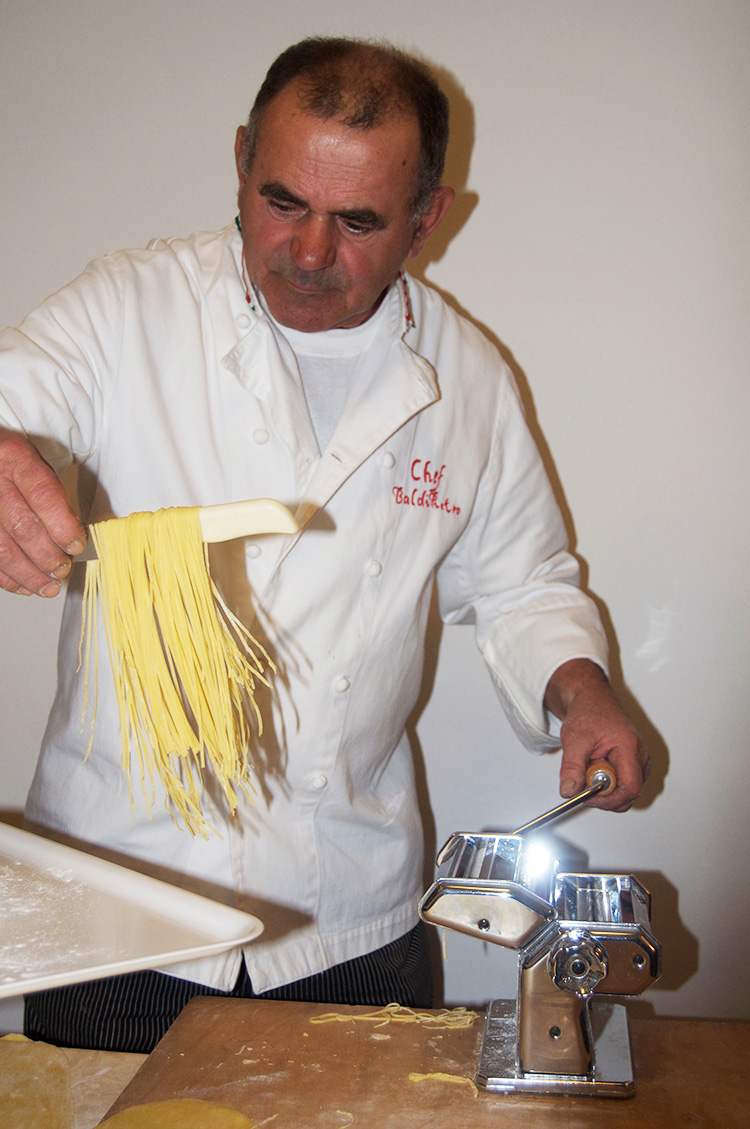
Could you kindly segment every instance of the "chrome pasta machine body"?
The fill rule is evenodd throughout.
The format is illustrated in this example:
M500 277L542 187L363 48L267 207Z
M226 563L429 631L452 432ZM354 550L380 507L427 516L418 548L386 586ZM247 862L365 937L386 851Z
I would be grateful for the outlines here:
M436 880L420 902L420 915L425 921L518 951L517 1001L495 1000L489 1006L476 1083L489 1091L582 1094L627 1098L635 1091L625 1006L614 998L642 994L660 975L661 948L650 931L651 902L649 893L633 875L562 872L547 848L529 833L598 793L606 794L616 786L609 764L601 761L588 772L588 789L511 834L453 834L438 856Z

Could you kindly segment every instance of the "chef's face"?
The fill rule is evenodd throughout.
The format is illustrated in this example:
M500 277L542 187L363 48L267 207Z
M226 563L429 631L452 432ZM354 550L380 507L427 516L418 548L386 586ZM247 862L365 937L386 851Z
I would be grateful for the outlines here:
M323 120L301 109L294 82L279 93L264 111L252 165L245 175L240 158L245 132L243 126L237 131L236 150L240 186L238 198L246 268L252 285L260 290L273 317L283 325L306 332L356 326L369 318L406 259L415 256L442 218L453 197L452 189L438 189L426 215L419 222L412 219L411 208L420 160L419 125L413 116L396 117L386 124L366 131L355 129L334 120Z

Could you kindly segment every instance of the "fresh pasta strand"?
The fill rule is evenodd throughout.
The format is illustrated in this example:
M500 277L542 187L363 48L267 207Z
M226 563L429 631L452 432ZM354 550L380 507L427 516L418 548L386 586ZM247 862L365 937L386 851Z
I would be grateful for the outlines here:
M471 1027L477 1017L477 1013L461 1006L437 1011L418 1011L394 1002L378 1010L356 1014L352 1013L332 1012L311 1017L309 1023L314 1024L337 1022L369 1022L378 1027L392 1023L401 1023L416 1024L433 1028L461 1029Z
M473 1094L474 1099L478 1097L479 1091L474 1081L469 1077L441 1072L435 1072L431 1073L409 1073L409 1081L416 1083L427 1081L433 1081L444 1082L462 1085L469 1087Z
M99 659L97 607L101 608L119 711L123 762L133 799L132 747L146 803L154 803L156 778L163 782L168 800L189 831L206 837L209 826L203 813L204 773L209 772L219 781L232 814L236 810L239 791L252 798L251 767L247 754L251 737L248 709L262 734L262 719L254 695L257 681L269 686L266 673L276 668L265 650L228 608L210 576L207 545L202 540L198 507L181 507L131 515L94 524L90 529L98 559L88 562L83 595L80 660L85 662L86 696L83 721L89 711L88 688L92 663L96 672ZM95 692L91 725L93 738L96 710Z

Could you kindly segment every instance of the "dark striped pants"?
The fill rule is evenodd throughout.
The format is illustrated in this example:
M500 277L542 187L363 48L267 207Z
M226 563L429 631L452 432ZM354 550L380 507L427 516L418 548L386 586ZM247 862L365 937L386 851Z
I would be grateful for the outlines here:
M193 996L201 995L376 1006L396 1002L405 1006L430 1007L432 1000L432 976L426 927L420 922L411 932L376 951L332 967L324 972L261 994L254 992L244 964L234 990L226 992L151 970L142 971L33 993L26 996L24 1030L27 1037L61 1046L113 1051L149 1053Z

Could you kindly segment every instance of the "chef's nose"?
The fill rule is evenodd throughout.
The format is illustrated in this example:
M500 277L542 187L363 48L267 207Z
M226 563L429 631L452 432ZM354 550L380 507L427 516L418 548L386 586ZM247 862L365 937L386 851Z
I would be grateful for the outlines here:
M328 217L308 216L297 225L291 243L291 253L296 265L302 270L313 271L324 269L333 265L336 257L335 234L331 227Z

